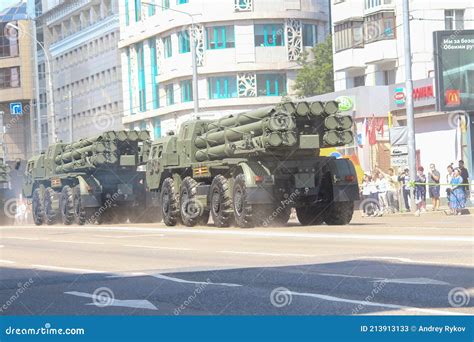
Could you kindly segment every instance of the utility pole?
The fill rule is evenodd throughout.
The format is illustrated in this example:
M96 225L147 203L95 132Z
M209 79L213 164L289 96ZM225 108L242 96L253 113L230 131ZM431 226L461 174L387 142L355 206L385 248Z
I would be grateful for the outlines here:
M36 77L35 76L36 86L35 92L36 102L35 110L36 112L36 124L37 146L37 154L40 154L43 150L42 141L41 118L41 106L39 84L40 84L39 80L38 59L38 55L37 44L34 44L33 48L34 60L34 70ZM36 27L36 22L32 20L32 29L33 31L32 36L35 37L37 36ZM33 110L30 110L30 115L32 115Z
M413 98L412 62L411 49L410 21L409 4L409 0L403 0L403 20L404 42L405 69L406 89L406 111L408 135L408 157L410 181L414 182L416 178L416 153L415 130ZM414 188L410 188L411 199L410 197L410 206L411 210L415 210Z
M73 106L72 89L70 89L69 92L69 105L68 109L69 113L69 121L68 119L69 127L69 142L72 143L73 141Z

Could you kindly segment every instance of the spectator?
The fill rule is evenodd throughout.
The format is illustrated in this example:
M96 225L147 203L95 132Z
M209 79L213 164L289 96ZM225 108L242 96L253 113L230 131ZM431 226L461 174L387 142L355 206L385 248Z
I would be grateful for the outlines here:
M468 198L469 188L469 173L467 169L465 168L463 159L462 161L461 159L458 164L459 165L460 175L462 179L462 185L463 183L462 189L464 190L466 198L467 196Z
M425 210L426 200L426 177L424 174L424 168L420 166L417 171L417 175L415 181L415 201L417 209L416 212L416 216L419 216L422 210Z
M398 180L402 186L402 191L404 200L405 208L407 212L410 212L410 184L409 169L407 168L399 175Z
M396 176L393 168L389 168L388 170L388 174L384 174L384 176L387 181L387 205L389 210L393 213L397 212L399 210L398 203L398 194L399 186L398 177ZM383 172L380 170L379 168L379 172Z
M466 205L466 195L463 184L463 179L461 175L462 171L458 168L455 168L453 176L451 183L452 189L450 193L451 213L457 215L461 215L463 210Z
M376 177L375 173L373 177L372 176L369 185L370 192L370 196L372 200L371 202L373 203L374 207L374 216L381 216L380 213L380 205L378 197L378 191L376 181L375 179Z
M452 179L454 174L454 169L452 165L453 164L449 165L448 164L447 171L446 180L446 184L451 184ZM444 212L447 214L451 212L452 208L450 199L451 195L452 188L450 187L449 186L446 190L447 195L448 203L449 210Z
M370 176L366 174L365 174L361 185L361 189L362 205L363 212L362 216L371 216L373 213L369 205L369 201L371 193L370 192Z
M388 184L387 179L385 179L384 175L382 172L378 172L378 176L376 181L376 185L378 193L378 200L380 208L380 213L384 213L388 208L387 201L387 196Z
M435 164L431 164L430 166L430 170L428 175L429 179L429 188L428 186L429 191L430 199L431 197L433 207L432 210L435 211L439 210L440 202L440 174L438 170L436 170Z

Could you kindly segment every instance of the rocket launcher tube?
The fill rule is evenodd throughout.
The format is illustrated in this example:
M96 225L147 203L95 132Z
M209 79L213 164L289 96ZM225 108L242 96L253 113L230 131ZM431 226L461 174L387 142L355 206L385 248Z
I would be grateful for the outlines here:
M69 152L63 153L55 158L55 161L58 165L62 162L67 163L76 160L80 159L86 154L101 153L105 152L109 150L113 151L117 149L114 143L107 144L103 142L97 142L93 144L79 149L73 150Z
M353 124L353 120L351 116L347 115L332 115L325 118L324 123L325 127L330 130L347 130L351 128Z
M214 122L209 123L208 128L208 132L221 130L227 127L233 127L245 125L253 122L258 121L270 116L272 113L276 112L276 108L274 106L266 107L242 113L235 115L230 115L222 118Z
M205 148L209 143L209 146L215 146L223 144L226 142L231 142L240 140L247 134L251 134L254 136L262 135L264 131L270 130L268 131L291 130L296 126L294 120L290 115L284 114L275 114L268 118L242 126L226 128L221 131L210 132L197 138L194 145L198 148Z

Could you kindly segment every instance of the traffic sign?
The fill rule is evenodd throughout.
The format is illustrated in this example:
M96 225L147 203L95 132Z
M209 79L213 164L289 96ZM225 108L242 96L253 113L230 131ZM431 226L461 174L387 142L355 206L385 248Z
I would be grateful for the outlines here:
M22 103L20 102L13 102L15 103L10 103L10 114L13 115L22 115L23 113L22 107Z

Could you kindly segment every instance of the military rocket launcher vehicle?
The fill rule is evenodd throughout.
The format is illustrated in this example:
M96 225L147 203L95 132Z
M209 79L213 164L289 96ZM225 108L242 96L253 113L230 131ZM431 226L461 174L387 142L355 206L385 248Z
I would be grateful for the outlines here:
M24 178L23 195L32 201L33 218L36 225L40 225L44 223L49 225L58 222L68 225L75 223L81 225L88 223L117 223L124 222L129 219L133 222L140 220L140 213L145 203L145 172L137 170L139 166L143 164L150 145L148 131L110 131L93 138L82 139L71 144L59 143L51 145L46 152L32 158L28 161Z
M172 226L181 222L188 226L207 224L210 214L216 226L225 227L235 223L241 227L251 227L259 225L280 225L288 223L292 206L296 209L298 219L304 225L326 223L332 225L349 223L352 217L355 200L359 199L356 172L350 160L319 156L320 148L342 146L353 142L352 117L339 114L337 102L303 102L287 102L235 115L230 115L215 121L205 120L194 120L183 123L178 133L161 138L152 144L146 168L147 204L159 207L165 224Z
M0 225L13 224L14 220L13 213L11 212L11 208L7 207L10 201L15 198L13 192L10 188L10 182L11 178L10 174L11 170L10 166L4 162L3 158L0 158Z

